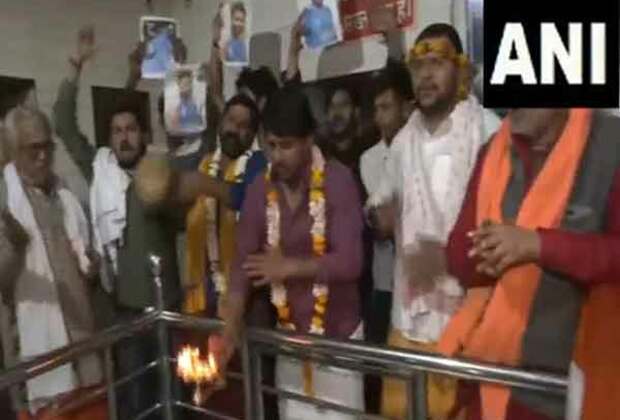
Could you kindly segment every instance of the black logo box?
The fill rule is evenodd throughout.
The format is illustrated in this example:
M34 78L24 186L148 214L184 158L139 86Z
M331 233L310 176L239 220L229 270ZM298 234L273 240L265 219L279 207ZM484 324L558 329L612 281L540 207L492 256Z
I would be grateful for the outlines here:
M620 79L619 46L620 33L619 26L620 17L619 6L620 0L566 1L550 0L521 0L517 1L485 0L484 8L484 106L494 108L541 107L561 107L615 108L619 106ZM544 85L540 84L541 66L541 45L540 30L543 23L554 23L566 46L568 46L568 23L582 23L583 49L583 85L570 85L555 59L555 85ZM519 23L523 25L538 85L524 85L520 76L508 76L503 85L494 85L490 83L506 23ZM590 52L591 48L590 31L591 23L606 23L606 84L593 86L590 82ZM514 49L511 58L515 57Z

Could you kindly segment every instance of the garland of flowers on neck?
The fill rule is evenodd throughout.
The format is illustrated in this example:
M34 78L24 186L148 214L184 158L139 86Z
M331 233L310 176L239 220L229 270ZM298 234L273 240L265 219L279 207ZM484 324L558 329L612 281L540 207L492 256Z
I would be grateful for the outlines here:
M324 255L326 250L326 204L324 188L325 168L325 161L319 149L314 145L312 152L311 183L309 194L309 213L313 221L311 229L313 253L316 258ZM270 249L277 249L280 245L280 210L278 202L278 193L274 185L271 181L271 166L266 173L267 191L267 206L266 210L267 228L267 244ZM313 283L312 293L315 299L314 310L309 332L312 334L323 335L325 331L325 316L329 292L328 286L324 284ZM297 329L291 320L291 313L287 298L287 291L284 283L271 283L271 301L277 310L279 324L280 328L291 330Z
M207 198L207 212L206 216L207 220L207 250L208 268L217 293L221 295L225 294L227 287L226 282L226 278L223 273L219 256L219 240L217 210L217 200L213 198ZM233 182L237 183L242 182L248 162L257 145L253 144L251 148L234 161L235 169ZM222 170L221 165L222 153L221 148L218 148L209 162L208 167L207 175L218 180Z

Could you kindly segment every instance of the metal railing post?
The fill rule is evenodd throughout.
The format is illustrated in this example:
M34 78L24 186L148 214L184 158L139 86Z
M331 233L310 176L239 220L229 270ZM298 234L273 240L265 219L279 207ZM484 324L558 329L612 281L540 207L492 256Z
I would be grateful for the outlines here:
M106 380L107 399L108 409L108 420L117 420L117 411L116 390L114 382L115 375L114 374L114 368L112 354L112 346L106 346L104 353L104 361Z
M421 420L425 420L428 418L427 395L427 375L424 371L419 371L415 374L413 382L411 379L409 382L411 384L415 383L415 418Z
M256 348L259 346L253 346L251 349L248 345L250 365L250 377L252 392L252 397L253 401L252 406L253 411L248 419L257 420L264 420L264 403L262 389L262 362L261 355Z
M405 381L406 395L406 407L407 411L406 420L417 420L416 412L415 385L414 378L410 378Z
M245 419L252 419L252 413L255 411L253 385L251 374L252 370L252 364L247 336L244 334L240 350L242 359L242 368L244 392L245 410Z
M157 332L159 356L158 356L160 379L160 403L162 404L164 420L173 420L172 387L172 377L169 364L169 353L168 349L169 343L167 324L165 320L159 319L157 322ZM151 268L155 286L156 309L159 314L163 313L165 309L163 294L162 275L161 258L152 254L150 257Z

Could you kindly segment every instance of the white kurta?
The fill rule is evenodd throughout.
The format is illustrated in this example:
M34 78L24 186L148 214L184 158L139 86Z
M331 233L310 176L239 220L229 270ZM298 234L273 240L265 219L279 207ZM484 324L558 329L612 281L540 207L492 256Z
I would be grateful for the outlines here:
M364 411L363 373L312 363L313 383L316 398L360 411ZM331 410L321 409L313 405L295 400L280 399L279 405L280 420L309 420L313 419L330 420L353 420L357 417ZM276 383L279 389L304 396L303 362L286 356L278 356L276 370ZM363 339L363 328L361 324L350 339Z

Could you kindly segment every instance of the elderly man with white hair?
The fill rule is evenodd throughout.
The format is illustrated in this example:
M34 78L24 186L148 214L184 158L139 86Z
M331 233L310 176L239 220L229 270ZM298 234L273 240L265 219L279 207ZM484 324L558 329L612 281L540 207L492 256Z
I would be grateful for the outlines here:
M96 268L87 255L90 244L88 224L82 208L74 195L63 186L52 170L55 147L48 118L41 111L20 107L11 111L5 119L5 139L10 158L0 177L0 291L2 298L2 342L7 366L90 337L94 332L94 315L92 310L89 281ZM12 392L20 420L49 419L82 419L96 420L108 418L105 401L97 401L73 413L56 416L49 412L50 404L74 399L88 388L102 382L102 368L99 356L84 356L74 363L62 366L27 382L24 395Z

